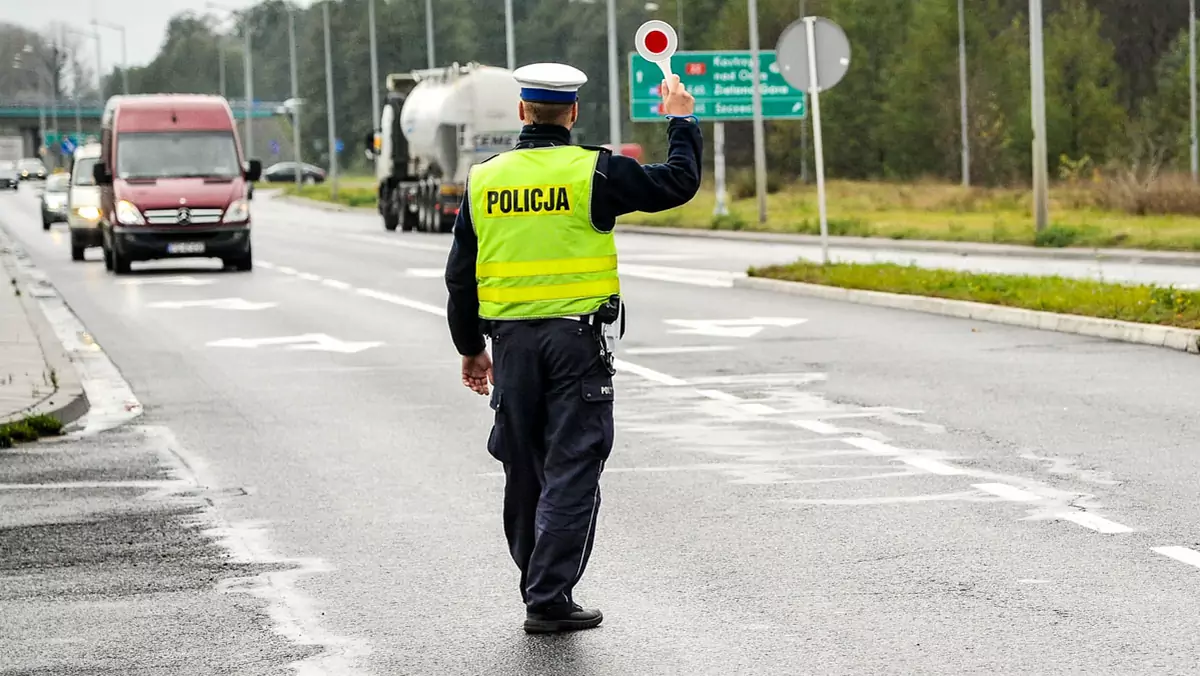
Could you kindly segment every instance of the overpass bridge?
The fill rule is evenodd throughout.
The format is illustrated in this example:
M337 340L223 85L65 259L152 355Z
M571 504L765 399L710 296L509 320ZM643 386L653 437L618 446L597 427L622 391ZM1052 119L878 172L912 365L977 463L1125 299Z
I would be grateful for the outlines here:
M25 157L40 155L48 165L63 166L65 154L61 146L62 139L69 139L77 145L81 139L85 142L98 137L105 102L97 101L84 101L76 102L67 100L44 104L25 102L0 101L0 135L21 135L25 142ZM248 111L242 99L230 99L229 103L235 118L240 121L251 120L265 120L287 114L282 102L266 101L255 101Z

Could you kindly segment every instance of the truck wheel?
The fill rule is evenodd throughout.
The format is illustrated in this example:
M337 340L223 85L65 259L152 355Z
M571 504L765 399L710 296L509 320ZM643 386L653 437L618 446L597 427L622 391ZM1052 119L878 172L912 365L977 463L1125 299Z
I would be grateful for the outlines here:
M102 251L104 264L107 271L113 271L113 262L111 249L107 247L103 247Z
M431 205L431 195L426 182L422 181L418 189L417 197L418 227L418 231L427 232L431 231L429 214Z
M384 226L387 231L395 231L399 225L400 217L394 210L386 207L383 214Z
M401 227L404 232L412 232L417 226L419 213L409 208L409 206L406 202L403 206L398 209L400 211L402 222Z

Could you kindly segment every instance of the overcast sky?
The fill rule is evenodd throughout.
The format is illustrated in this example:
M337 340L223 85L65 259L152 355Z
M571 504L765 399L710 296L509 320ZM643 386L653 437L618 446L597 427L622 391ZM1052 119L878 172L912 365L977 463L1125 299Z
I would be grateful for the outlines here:
M80 30L91 31L93 16L104 22L125 26L128 57L131 66L144 65L153 59L163 40L167 23L172 16L185 11L218 12L205 7L206 0L0 0L0 21L21 25L42 32L46 31L52 22L63 21ZM119 64L121 56L119 31L100 27L100 36L104 71L108 73L113 66ZM236 8L241 8L255 4L257 0L213 0L214 4ZM95 46L89 39L85 53L89 64L94 60Z

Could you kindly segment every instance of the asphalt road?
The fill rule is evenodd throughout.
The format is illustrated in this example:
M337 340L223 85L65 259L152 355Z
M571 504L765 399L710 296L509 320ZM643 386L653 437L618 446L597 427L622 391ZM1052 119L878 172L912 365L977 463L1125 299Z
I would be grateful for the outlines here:
M202 476L216 517L250 546L245 560L282 562L293 575L277 579L255 612L294 644L324 649L320 673L423 674L521 674L1182 673L1193 670L1200 640L1193 629L1200 561L1197 505L1200 360L1174 351L730 287L729 278L747 265L794 258L788 246L618 234L630 317L617 386L617 443L606 472L595 554L577 596L607 614L602 628L572 636L528 637L519 630L522 610L500 527L501 469L484 451L491 413L485 400L463 388L443 316L446 237L386 232L370 214L324 212L255 196L255 271L215 272L211 263L157 263L120 278L106 274L95 250L87 263L71 263L64 229L42 233L33 197L0 196L0 224L22 244L123 375L144 408L135 429L152 431ZM283 661L278 652L262 651L263 663Z

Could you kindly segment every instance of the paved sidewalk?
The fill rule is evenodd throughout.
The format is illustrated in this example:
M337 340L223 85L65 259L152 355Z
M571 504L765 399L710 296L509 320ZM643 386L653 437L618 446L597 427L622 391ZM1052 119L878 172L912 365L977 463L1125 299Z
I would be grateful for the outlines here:
M86 412L86 400L79 382L79 377L35 299L29 295L29 279L22 274L10 239L0 232L0 424L34 414L47 414L56 416L64 423L72 422Z

